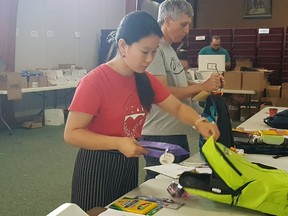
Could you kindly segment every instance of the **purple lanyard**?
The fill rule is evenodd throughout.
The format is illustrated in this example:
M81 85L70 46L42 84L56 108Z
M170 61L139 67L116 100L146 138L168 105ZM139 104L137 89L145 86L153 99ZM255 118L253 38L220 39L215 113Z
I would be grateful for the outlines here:
M158 158L165 153L166 150L169 150L167 151L175 156L179 156L191 154L189 152L184 149L180 146L173 144L160 142L150 141L146 141L140 140L139 143L140 144L149 151L147 155L146 153L147 156L156 157Z

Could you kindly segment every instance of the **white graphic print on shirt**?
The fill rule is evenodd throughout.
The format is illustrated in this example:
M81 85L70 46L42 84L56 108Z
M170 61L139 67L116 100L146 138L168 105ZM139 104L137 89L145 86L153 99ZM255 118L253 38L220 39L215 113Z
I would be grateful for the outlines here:
M126 115L124 119L124 126L123 131L124 129L124 134L129 137L136 138L140 137L141 133L141 129L144 123L145 117L145 113L143 108L140 104L136 102L135 98L131 95L128 99L124 105L124 110L125 108Z

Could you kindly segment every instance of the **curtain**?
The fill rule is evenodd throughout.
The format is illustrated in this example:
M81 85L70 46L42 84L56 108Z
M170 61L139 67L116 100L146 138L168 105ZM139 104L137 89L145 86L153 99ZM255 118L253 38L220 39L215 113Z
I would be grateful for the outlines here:
M15 55L16 33L17 12L18 8L18 0L0 0L0 56L6 66L6 71L14 71L15 69Z
M18 4L18 0L0 0L0 56L2 60L6 67L6 71L11 71L12 73L15 69L15 56L16 34L16 26L17 18ZM0 100L0 111L1 117L3 117L10 126L14 127L16 123L13 108L13 101L7 101L7 99ZM0 127L3 126L3 122L0 120Z

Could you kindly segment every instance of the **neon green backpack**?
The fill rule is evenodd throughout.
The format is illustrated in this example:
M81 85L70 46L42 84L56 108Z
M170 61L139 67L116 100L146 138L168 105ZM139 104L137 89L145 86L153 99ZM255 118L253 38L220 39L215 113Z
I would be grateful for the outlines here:
M212 174L202 174L194 172L184 172L180 177L179 182L182 187L183 185L184 190L191 194L195 194L216 201L259 211L267 214L286 216L288 215L288 173L279 169L261 164L255 164L248 161L243 156L239 155L223 145L219 143L214 142L213 137L210 137L203 146L202 151L208 163L212 170Z

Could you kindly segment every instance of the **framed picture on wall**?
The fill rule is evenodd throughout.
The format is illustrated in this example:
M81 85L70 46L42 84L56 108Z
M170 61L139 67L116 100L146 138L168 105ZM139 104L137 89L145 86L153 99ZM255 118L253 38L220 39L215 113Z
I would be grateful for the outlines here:
M272 16L272 0L244 0L245 2L244 18L252 18L250 19L259 18L271 18Z

